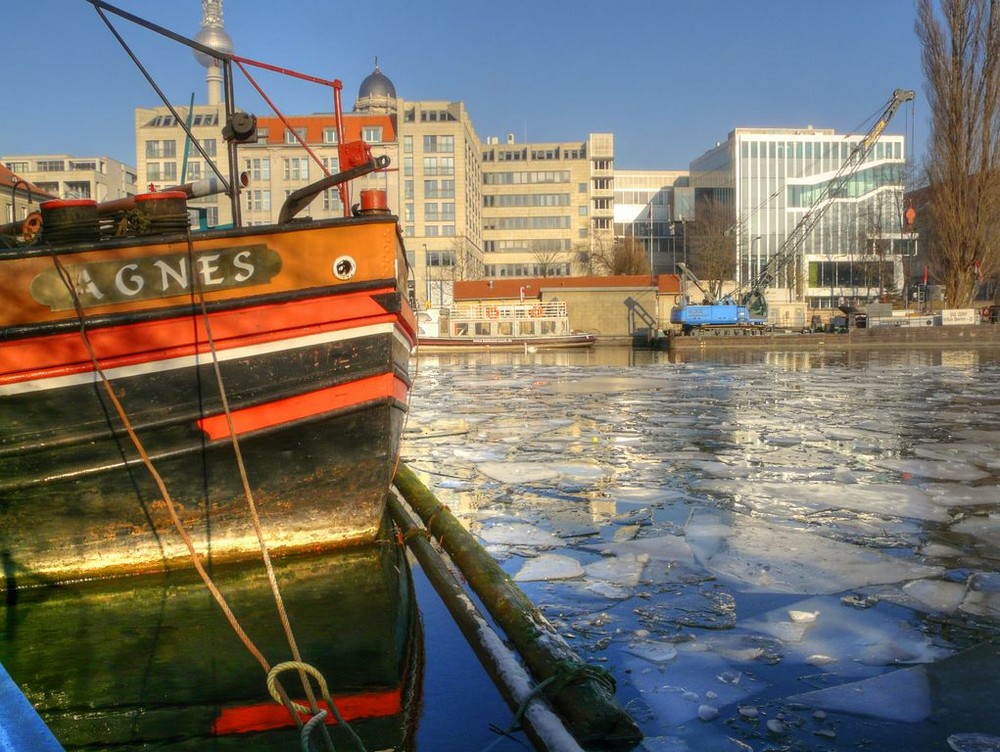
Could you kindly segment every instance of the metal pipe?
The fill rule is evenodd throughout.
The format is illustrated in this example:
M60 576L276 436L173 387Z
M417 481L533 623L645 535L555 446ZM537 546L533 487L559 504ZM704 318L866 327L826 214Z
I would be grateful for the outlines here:
M394 478L396 489L423 521L429 532L440 543L522 658L534 677L540 682L552 679L556 684L548 694L553 705L580 743L630 747L638 743L643 735L635 722L615 698L613 677L601 668L584 663L571 649L562 637L490 555L405 464L400 463Z
M511 710L518 711L525 706L519 722L539 752L584 752L544 699L532 697L533 681L516 656L491 626L442 559L439 553L422 533L427 532L418 525L396 495L390 494L387 507L393 520L403 533L406 542L475 654Z

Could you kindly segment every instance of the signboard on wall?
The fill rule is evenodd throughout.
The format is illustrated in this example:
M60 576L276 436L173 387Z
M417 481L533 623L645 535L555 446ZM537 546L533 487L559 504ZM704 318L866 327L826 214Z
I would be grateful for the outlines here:
M969 308L967 309L944 309L941 311L942 321L942 325L973 325L978 323L978 314L977 309Z

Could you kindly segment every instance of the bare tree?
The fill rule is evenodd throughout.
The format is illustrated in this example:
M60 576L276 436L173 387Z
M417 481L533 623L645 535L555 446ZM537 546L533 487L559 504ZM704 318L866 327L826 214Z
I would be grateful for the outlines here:
M548 251L534 251L532 255L538 269L538 276L545 278L551 276L556 265L564 262L566 257L564 253L556 250Z
M917 34L922 43L926 90L933 119L926 169L930 193L929 223L933 230L927 242L930 266L935 279L943 283L949 307L968 307L972 302L980 277L994 277L1000 269L1000 248L996 243L996 229L1000 223L1000 84L1000 8L997 0L940 0L940 11L936 11L933 0L918 0Z
M650 270L648 253L641 241L635 238L615 238L612 243L608 242L609 238L597 237L589 254L588 260L594 272L603 275L628 275L649 274Z
M697 221L688 224L693 253L691 259L692 270L707 287L711 298L718 299L721 295L724 281L734 280L737 267L736 240L732 208L710 197L699 199L696 210Z

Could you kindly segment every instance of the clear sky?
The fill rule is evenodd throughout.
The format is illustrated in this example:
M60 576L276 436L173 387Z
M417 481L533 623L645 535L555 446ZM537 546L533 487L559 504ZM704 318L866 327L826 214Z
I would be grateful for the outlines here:
M373 70L375 57L403 99L463 101L481 139L513 133L517 141L582 141L592 132L613 132L618 169L682 169L737 127L823 127L842 133L863 132L896 88L915 89L916 103L899 111L887 131L912 137L918 164L925 150L928 122L913 0L574 0L505 0L489 3L472 0L225 0L225 26L239 55L344 83L344 109L352 108L361 81ZM0 154L66 153L76 156L106 156L135 164L133 107L161 104L87 0L9 0L2 5L4 61L0 68L4 116L0 120ZM115 24L173 103L205 102L204 72L188 50L117 19ZM192 38L200 28L201 0L119 0L115 5ZM260 85L287 115L333 110L327 90L262 73ZM266 104L250 90L237 103L245 110L269 116Z

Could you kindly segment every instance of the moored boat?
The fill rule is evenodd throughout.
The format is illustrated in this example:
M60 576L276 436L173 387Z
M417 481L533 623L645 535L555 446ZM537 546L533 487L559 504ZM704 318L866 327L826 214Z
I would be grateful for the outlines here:
M594 334L578 332L571 330L566 304L559 301L455 306L445 309L428 309L417 312L418 330L418 352L445 352L465 350L524 350L589 347L594 345L596 338Z
M352 178L388 167L386 157L374 158L363 142L340 143L340 171L290 194L276 224L239 227L239 176L220 183L233 201L236 226L193 233L188 226L185 190L153 192L126 202L56 202L9 230L0 246L0 468L0 549L7 588L33 582L175 568L192 556L217 561L259 557L263 538L272 552L325 549L372 541L379 527L396 463L409 390L408 361L415 339L415 319L406 299L407 263L397 219L376 200L332 219L297 219L295 215L324 190L344 187ZM232 166L239 143L254 138L246 116L227 101ZM188 45L228 62L232 57L187 40ZM93 0L102 11L118 11Z

